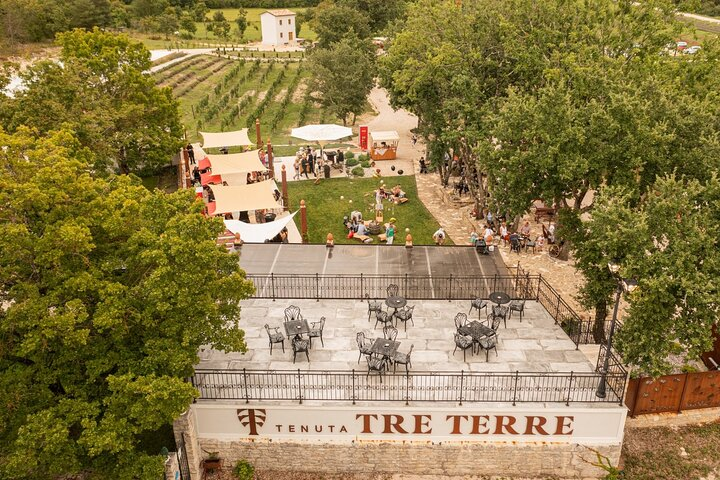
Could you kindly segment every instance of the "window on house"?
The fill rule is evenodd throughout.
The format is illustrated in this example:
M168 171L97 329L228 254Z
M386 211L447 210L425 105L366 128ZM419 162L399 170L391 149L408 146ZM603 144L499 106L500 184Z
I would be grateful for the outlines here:
M288 25L292 25L291 24L292 19L288 19Z
M280 32L280 38L283 38L283 32Z
M279 25L282 25L283 24L283 20L281 18L279 21Z

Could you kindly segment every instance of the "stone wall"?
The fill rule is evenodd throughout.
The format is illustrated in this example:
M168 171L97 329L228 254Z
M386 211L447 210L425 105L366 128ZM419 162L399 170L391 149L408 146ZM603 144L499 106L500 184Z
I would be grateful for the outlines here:
M608 473L590 464L597 462L596 454L586 447L578 445L544 444L523 445L519 444L481 443L436 444L413 442L367 442L347 444L285 442L264 440L227 442L200 438L200 447L206 451L219 452L226 467L231 467L240 459L246 459L258 469L266 469L335 474L344 473L397 473L438 478L463 475L488 476L499 476L510 478L594 479L601 478ZM620 457L621 445L596 447L597 451L609 458L612 465L617 465Z
M185 443L185 454L187 456L191 479L201 480L200 462L203 457L203 453L198 440L197 431L193 415L188 410L177 418L174 422L173 427L176 444L179 448L182 441Z

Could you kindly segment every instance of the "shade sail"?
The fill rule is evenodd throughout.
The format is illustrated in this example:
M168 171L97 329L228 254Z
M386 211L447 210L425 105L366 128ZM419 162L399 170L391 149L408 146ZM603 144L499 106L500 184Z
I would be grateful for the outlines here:
M265 171L266 168L259 159L258 153L259 149L247 152L224 155L208 155L213 175L221 175L242 173L246 173L256 171Z
M213 173L204 173L200 175L201 179L201 183L204 187L204 185L213 184L221 184L223 180L221 176L212 174Z
M353 135L351 128L333 124L320 124L316 125L307 125L292 129L291 136L308 141L317 142L323 145L328 142L351 136Z
M215 214L220 214L243 211L266 209L282 209L282 206L274 198L273 193L277 186L273 180L268 180L248 185L236 186L228 186L216 185L210 186L215 198Z
M277 219L271 222L256 224L247 223L237 220L224 220L225 225L228 230L234 234L239 232L243 242L248 243L262 243L273 238L284 228L290 223L297 212L295 212L290 215Z
M207 155L199 143L194 143L192 144L193 148L193 152L195 160L199 163L202 160L207 158Z
M247 134L248 130L247 128L236 131L216 133L204 132L199 132L203 139L203 148L213 148L237 146L243 146L252 145L252 143L249 139Z
M200 170L204 170L211 167L211 165L209 159L206 157L198 162L198 167Z
M375 132L370 132L370 137L375 141L399 141L399 134L395 131L377 131Z

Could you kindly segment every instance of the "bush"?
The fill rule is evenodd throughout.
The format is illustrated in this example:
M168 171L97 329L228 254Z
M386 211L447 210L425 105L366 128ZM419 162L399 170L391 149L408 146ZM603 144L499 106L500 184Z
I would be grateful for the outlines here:
M349 167L353 167L359 164L360 162L360 161L356 159L351 157L348 160L348 157L344 157L346 158L346 165Z
M371 166L370 161L368 160L365 160L361 161L361 166L364 168L370 168Z
M236 479L241 480L252 480L254 477L254 468L248 461L244 460L239 460L234 466L233 473Z
M356 156L355 155L352 151L347 151L344 156L346 160L351 159L352 159Z
M358 160L361 162L365 162L369 161L369 155L365 153L358 155Z
M364 174L365 172L363 167L359 166L356 167L351 170L352 175L360 177L364 176Z

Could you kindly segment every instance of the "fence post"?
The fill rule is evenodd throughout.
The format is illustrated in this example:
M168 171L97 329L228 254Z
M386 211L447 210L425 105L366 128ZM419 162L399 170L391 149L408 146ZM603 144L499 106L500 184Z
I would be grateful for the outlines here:
M361 271L360 276L360 296L361 302L364 297L363 282L363 274ZM368 299L368 304L369 302L369 297Z
M497 274L494 274L493 283L493 287L492 291L494 292L497 291L496 285L497 281Z
M556 325L558 324L558 320L560 304L560 298L558 294L556 293L557 306L556 307L556 313L554 317L554 321Z
M245 389L246 404L249 403L249 397L247 381L247 377L246 368L243 368L243 377Z
M408 275L406 272L404 280L404 297L409 298L408 292L407 287L408 289Z
M460 406L462 406L462 399L464 383L464 371L465 370L461 369L460 384L459 403Z
M352 402L354 406L356 403L355 374L355 370L353 367L352 372Z
M512 405L515 406L516 406L517 396L517 386L519 378L519 372L520 371L516 370L514 386L513 397L513 401Z
M682 413L682 408L685 397L685 393L687 389L687 385L689 377L689 374L686 372L684 376L684 381L682 390L680 398L678 405L678 409L677 413Z
M541 286L542 280L542 274L539 274L538 277L538 285L536 293L536 301L539 302L539 293Z
M302 404L302 398L301 379L301 373L300 369L297 370L298 386L298 391L299 403Z
M272 298L273 302L274 302L276 298L275 291L274 275L275 274L271 273L271 284Z
M568 388L568 395L566 399L566 406L569 406L570 398L572 390L572 384L574 372L572 370L570 373L570 376Z
M320 298L319 289L319 274L317 273L315 274L316 282L316 300L318 303Z
M410 405L409 404L409 381L410 383L409 376L409 371L406 371L406 406Z
M449 285L448 298L448 302L451 302L452 298L452 272L449 277Z

